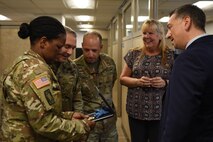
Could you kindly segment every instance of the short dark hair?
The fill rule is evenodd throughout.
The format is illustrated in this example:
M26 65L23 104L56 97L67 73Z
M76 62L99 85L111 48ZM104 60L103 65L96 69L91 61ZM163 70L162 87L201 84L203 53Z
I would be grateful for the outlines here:
M25 39L28 37L30 37L30 43L33 44L34 44L35 41L43 36L45 36L48 40L55 39L61 36L66 34L64 27L58 20L52 17L46 16L40 16L31 21L30 24L24 23L21 24L18 32L18 36L23 39Z
M190 4L185 4L187 5L184 5L172 11L169 16L171 17L174 13L176 16L176 18L183 18L185 16L189 16L192 20L192 21L196 27L204 31L205 31L206 16L202 9L201 9L194 5Z
M89 35L94 35L98 37L100 41L101 46L102 44L102 38L101 34L95 31L91 31L86 33L85 33L83 37L83 42L85 38L85 37Z

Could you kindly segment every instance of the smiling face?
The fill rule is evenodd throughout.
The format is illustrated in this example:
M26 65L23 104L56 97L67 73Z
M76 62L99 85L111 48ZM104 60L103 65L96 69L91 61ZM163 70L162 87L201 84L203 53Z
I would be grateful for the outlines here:
M68 60L68 59L72 54L76 47L76 37L72 34L67 32L66 36L66 40L65 44L61 49L59 53L58 60L59 62L63 62L67 60Z
M144 44L144 45L147 49L151 49L154 50L158 48L159 44L160 44L161 38L160 34L158 33L156 29L158 28L154 25L145 24L144 26L143 24L142 31L142 37Z

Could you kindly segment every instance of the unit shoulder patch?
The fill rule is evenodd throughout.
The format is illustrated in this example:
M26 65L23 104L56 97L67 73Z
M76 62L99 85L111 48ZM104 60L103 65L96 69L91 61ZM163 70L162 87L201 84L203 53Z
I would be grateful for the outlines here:
M48 89L44 91L45 97L47 101L49 104L50 105L54 104L55 102L55 101L50 90Z

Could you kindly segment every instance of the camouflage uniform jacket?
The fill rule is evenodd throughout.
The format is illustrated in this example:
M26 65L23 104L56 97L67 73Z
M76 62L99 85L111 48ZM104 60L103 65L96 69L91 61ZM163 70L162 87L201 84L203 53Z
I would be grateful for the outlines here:
M61 87L62 97L62 110L65 111L76 111L81 112L82 110L82 99L79 81L79 75L77 67L75 63L70 59L69 58L66 62L60 63L56 62L50 65L56 76Z
M84 59L83 55L77 59L75 61L77 66L78 66L80 78L81 78L81 89L83 101L83 109L85 113L89 113L93 112L104 104L102 99L101 98L98 94L98 89L100 92L113 107L112 98L112 90L114 83L117 78L116 66L112 58L105 54L101 53L99 59L100 57L100 63L98 69L98 73L93 73L89 68Z
M7 141L16 142L42 142L67 141L76 140L82 137L87 134L90 128L85 125L84 121L74 119L70 120L72 116L73 112L61 112L62 108L61 103L62 101L60 87L56 78L54 74L50 68L40 56L31 50L20 57L8 71L4 74L3 79L3 92L4 98L3 105L2 124L2 128L3 134Z

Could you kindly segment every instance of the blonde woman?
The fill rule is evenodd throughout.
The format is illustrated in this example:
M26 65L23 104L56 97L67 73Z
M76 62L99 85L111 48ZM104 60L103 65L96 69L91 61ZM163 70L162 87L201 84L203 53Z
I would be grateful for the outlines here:
M142 30L142 35L143 45L142 47L129 50L125 57L124 56L125 63L124 67L120 76L120 83L123 85L128 87L126 110L128 114L129 119L129 123L131 135L131 142L156 142L158 137L159 125L161 116L162 102L163 95L164 95L173 63L173 51L166 46L164 29L161 23L155 20L149 19L143 23L141 30Z

